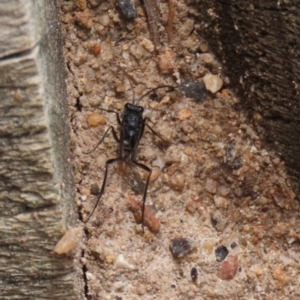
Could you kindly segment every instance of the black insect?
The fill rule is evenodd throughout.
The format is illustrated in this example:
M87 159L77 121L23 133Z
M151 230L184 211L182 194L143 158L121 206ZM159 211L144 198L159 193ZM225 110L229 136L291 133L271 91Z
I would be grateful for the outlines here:
M144 226L144 215L146 198L149 181L152 171L150 168L143 164L139 163L136 159L137 152L140 141L143 136L145 127L148 127L153 134L165 141L161 135L157 133L147 124L148 118L143 116L144 108L141 106L137 105L144 97L150 94L154 91L163 88L169 88L169 91L174 90L173 86L164 85L153 89L146 93L136 102L132 83L126 72L121 68L130 83L133 94L132 99L132 103L125 103L124 109L122 117L119 116L118 112L111 110L101 109L101 110L113 113L116 115L117 121L120 127L119 138L113 126L110 126L106 131L94 149L87 153L90 153L96 149L103 141L109 131L112 131L113 136L117 143L119 143L118 157L106 160L104 177L101 189L98 198L94 207L90 214L84 222L85 224L93 214L105 189L109 165L110 165L116 162L124 162L139 167L148 173L143 193L142 218L142 226Z

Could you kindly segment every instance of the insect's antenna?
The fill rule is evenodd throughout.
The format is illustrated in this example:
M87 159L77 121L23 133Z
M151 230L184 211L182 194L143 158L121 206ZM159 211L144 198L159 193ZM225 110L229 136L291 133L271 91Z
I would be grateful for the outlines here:
M126 71L120 66L118 66L123 72L128 80L129 81L132 92L132 104L135 104L135 93L134 91L132 82Z
M168 85L163 85L158 87L157 87L149 91L143 95L142 94L141 98L139 98L136 104L137 106L141 100L146 96L159 89L164 88L169 88L168 92L175 90L176 87Z

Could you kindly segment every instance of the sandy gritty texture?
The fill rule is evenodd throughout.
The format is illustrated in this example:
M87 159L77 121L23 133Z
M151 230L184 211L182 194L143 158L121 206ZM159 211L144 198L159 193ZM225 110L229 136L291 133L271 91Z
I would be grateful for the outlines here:
M136 18L130 22L123 19L115 1L60 1L62 29L65 42L65 61L70 74L67 78L72 136L73 163L76 174L77 202L81 220L86 218L97 200L95 184L101 187L106 159L115 157L118 145L110 133L98 148L92 152L107 128L112 125L118 130L115 114L102 111L98 108L114 110L121 114L125 103L131 101L132 93L128 80L117 66L122 65L133 82L137 98L151 89L163 84L177 86L185 81L200 81L204 78L212 78L213 82L204 84L212 91L202 102L187 98L177 91L168 93L163 89L155 96L144 98L140 103L145 109L144 115L151 119L151 126L173 145L164 143L147 129L141 142L137 160L155 170L148 190L147 203L160 224L159 233L152 233L146 227L144 235L128 206L130 202L141 201L145 174L136 168L116 165L110 167L106 190L93 216L85 226L82 248L82 261L88 299L148 299L300 299L299 280L300 261L299 246L299 205L287 181L283 163L274 153L268 152L248 121L236 108L239 102L226 87L227 78L223 77L221 67L208 51L207 43L192 30L200 24L191 1L174 0L173 40L168 42L166 28L168 13L168 1L160 1L158 18L159 46L156 53L150 37L145 12L140 3L136 3ZM171 241L176 238L187 238L191 248L182 258L173 258L169 248ZM209 74L220 76L221 80Z

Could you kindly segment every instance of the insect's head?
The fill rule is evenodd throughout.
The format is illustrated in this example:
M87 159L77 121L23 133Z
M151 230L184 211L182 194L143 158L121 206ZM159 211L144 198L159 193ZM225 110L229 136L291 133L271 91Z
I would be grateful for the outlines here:
M142 114L144 112L144 108L142 106L134 105L136 104L126 103L125 106L126 110L131 111L132 111Z

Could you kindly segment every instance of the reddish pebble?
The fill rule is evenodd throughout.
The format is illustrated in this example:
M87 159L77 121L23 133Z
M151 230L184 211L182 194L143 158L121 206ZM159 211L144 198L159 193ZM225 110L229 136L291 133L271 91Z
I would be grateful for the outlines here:
M226 260L225 260L221 263L219 268L217 272L217 275L220 279L225 280L232 280L236 274L239 266L238 261L238 257L235 255L229 255Z
M145 206L144 217L144 224L150 231L154 233L158 233L160 229L160 223L158 219L155 216L152 210L149 206ZM139 224L142 222L142 202L137 201L131 198L130 198L128 202L129 206L129 209L133 212L136 223Z
M95 44L93 48L93 52L95 56L98 56L99 55L101 51L101 47L100 44Z

